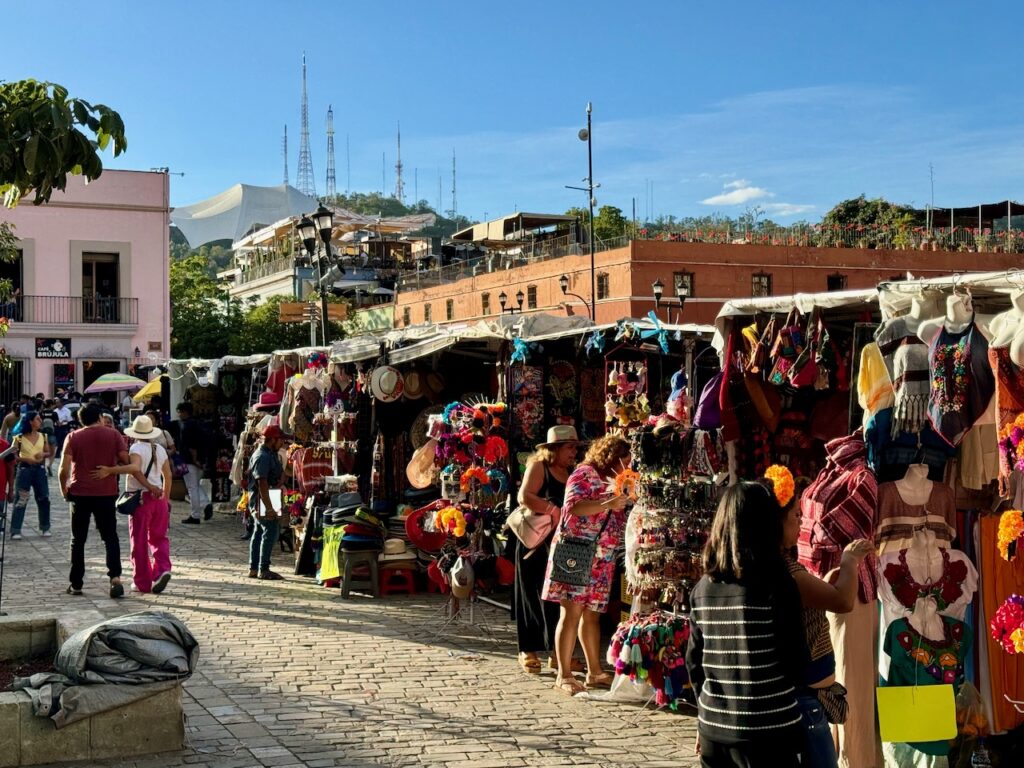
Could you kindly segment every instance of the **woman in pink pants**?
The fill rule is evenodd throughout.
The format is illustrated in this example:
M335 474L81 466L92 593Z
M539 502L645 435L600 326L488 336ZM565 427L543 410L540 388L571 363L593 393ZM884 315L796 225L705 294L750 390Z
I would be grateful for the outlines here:
M127 474L126 491L142 490L142 503L129 519L130 549L133 566L133 589L143 593L161 593L166 587L171 577L170 544L167 536L170 510L170 493L172 480L171 465L166 450L154 441L161 435L148 416L138 416L124 434L133 440L129 450L130 464L118 467L99 467L95 474L98 479L114 474Z

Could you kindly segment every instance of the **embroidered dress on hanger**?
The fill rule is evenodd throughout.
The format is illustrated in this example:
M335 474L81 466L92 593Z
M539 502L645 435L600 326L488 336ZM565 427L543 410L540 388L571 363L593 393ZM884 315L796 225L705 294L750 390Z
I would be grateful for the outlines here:
M952 446L957 446L967 432L985 412L995 391L995 380L988 357L988 341L977 327L972 313L971 321L963 331L951 333L945 323L929 348L930 390L928 405L928 416L937 433Z
M1000 440L1004 440L1004 430L1011 429L1016 419L1024 413L1024 371L1013 363L1010 357L1009 348L990 348L988 353L991 366L995 376L996 424ZM1004 450L999 450L999 472L1000 492L1003 497L1007 494L1010 476L1014 470L1013 462Z
M916 321L903 316L888 322L879 329L876 339L892 384L894 395L894 404L891 435L896 436L903 432L919 432L926 423L930 387L928 346L916 334Z

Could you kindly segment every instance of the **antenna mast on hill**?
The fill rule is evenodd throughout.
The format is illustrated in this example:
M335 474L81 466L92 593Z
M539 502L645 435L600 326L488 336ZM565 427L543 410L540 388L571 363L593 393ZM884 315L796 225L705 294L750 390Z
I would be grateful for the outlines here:
M346 133L346 165L347 169L346 184L346 194L349 194L351 190L351 169L350 158L349 135Z
M309 141L308 102L306 80L306 64L305 55L303 52L302 61L302 89L301 112L300 151L299 156L297 178L297 187L302 193L312 197L316 197L316 190Z
M452 172L452 219L454 222L457 218L457 207L456 184L456 157L455 150L453 147Z
M335 155L333 117L333 111L329 104L327 115L327 151L326 196L331 197L336 196Z
M284 170L283 173L283 183L286 187L289 183L288 162L287 128L285 123L284 129L284 133L282 141L282 150Z
M397 138L397 157L395 167L396 175L395 198L400 202L404 203L404 185L402 173L403 171L403 164L401 158L401 142L400 123L398 123Z

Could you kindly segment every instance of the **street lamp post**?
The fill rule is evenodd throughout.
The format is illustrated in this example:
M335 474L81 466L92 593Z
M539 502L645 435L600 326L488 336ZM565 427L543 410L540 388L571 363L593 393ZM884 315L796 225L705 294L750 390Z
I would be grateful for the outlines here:
M324 245L326 263L330 264L332 254L330 241L333 229L333 213L321 204L312 217L303 216L298 225L299 236L310 259L316 263L317 284L320 295L320 322L322 342L325 346L329 343L327 327L328 311L326 292L327 280L332 284L344 273L344 268L339 265L332 265L325 275L321 266L321 259L316 258L317 234Z
M502 313L514 314L517 312L522 313L522 310L525 298L524 293L520 289L515 296L518 306L505 308L508 301L508 295L503 291L499 294L498 299Z
M566 296L571 296L577 298L586 306L588 301L578 294L572 293L568 291L569 281L569 277L564 274L559 277L559 283L562 294ZM592 310L591 313L591 319L594 320L594 315Z
M677 321L681 319L686 300L689 296L689 288L682 279L680 275L675 278L675 286L676 298L664 298L664 285L659 277L652 284L652 292L657 310L663 304L668 308L666 320L671 323L671 308L675 306L678 307Z
M588 160L588 175L585 180L587 187L579 187L566 185L566 188L582 191L588 193L589 228L588 237L590 261L591 293L590 312L592 321L596 322L596 276L595 253L594 214L595 203L594 190L600 187L600 184L595 184L593 178L592 149L592 103L588 102L586 107L587 115L587 127L578 132L579 140L587 142Z

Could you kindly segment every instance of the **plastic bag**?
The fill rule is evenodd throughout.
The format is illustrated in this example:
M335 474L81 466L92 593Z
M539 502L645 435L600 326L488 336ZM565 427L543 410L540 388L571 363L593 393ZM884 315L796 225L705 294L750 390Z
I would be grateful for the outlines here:
M990 726L984 711L979 691L970 683L965 682L960 688L955 700L958 732L965 737L984 737L990 735Z

